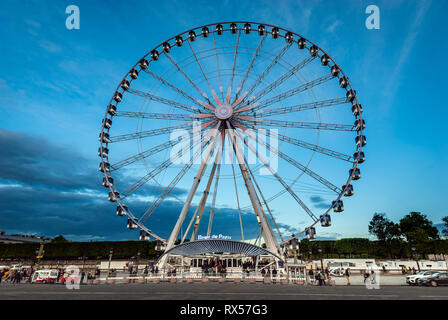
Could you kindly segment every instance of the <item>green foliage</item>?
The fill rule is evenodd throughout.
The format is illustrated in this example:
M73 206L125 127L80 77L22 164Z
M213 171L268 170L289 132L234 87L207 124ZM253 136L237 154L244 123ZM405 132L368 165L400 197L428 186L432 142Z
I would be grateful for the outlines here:
M44 248L45 252L44 259L76 259L84 256L93 259L105 259L109 257L110 248L113 248L113 258L130 258L137 255L140 251L140 257L152 259L160 255L154 250L155 246L155 241L151 242L139 241L116 241L114 242L52 242L45 244ZM39 244L22 243L24 244L0 244L0 258L35 258L35 251L39 248Z
M58 236L53 239L52 239L51 243L65 243L69 241L67 240L61 235Z
M401 232L405 237L408 242L415 244L422 243L429 240L434 240L439 238L439 233L437 228L433 226L433 223L424 215L419 212L411 212L411 213L402 218L399 223Z
M442 220L444 223L444 229L442 230L442 234L446 237L448 237L448 216L444 217Z

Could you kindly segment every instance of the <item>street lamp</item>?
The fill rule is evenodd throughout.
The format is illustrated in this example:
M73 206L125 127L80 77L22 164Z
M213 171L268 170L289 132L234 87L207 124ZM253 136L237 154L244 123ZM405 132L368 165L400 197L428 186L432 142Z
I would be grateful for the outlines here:
M414 258L416 261L419 273L421 271L420 268L420 267L417 254L416 253L416 248L413 244L412 246L411 248L412 252L412 253L414 257Z
M297 260L298 244L299 244L298 240L293 233L292 237L289 242L289 248L293 254L294 258L294 264L297 264Z
M323 271L323 266L322 253L322 249L319 245L318 250L319 254L320 254L321 267L322 273Z
M106 279L106 283L109 277L109 273L110 269L111 261L113 254L113 248L111 248L109 254L108 270L107 272Z

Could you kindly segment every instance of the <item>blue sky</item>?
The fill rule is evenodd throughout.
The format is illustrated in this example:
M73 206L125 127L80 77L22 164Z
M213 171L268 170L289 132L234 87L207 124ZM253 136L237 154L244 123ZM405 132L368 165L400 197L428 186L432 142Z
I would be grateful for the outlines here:
M2 149L0 176L0 229L10 233L30 233L53 236L61 233L74 240L133 239L137 236L124 228L124 223L114 216L114 206L107 201L105 191L98 187L101 178L97 170L98 133L105 108L118 83L131 66L156 45L176 34L197 26L221 21L244 20L271 23L301 34L328 51L348 75L364 108L367 127L366 163L362 165L363 178L356 185L356 196L347 200L345 213L333 217L333 227L317 231L323 238L368 237L367 224L375 212L383 212L395 222L410 211L421 211L437 224L446 215L447 145L445 122L448 115L442 99L445 91L447 67L445 62L448 45L442 23L448 6L445 1L277 1L128 1L93 2L89 1L4 1L0 13L0 39L2 46L0 53L0 141ZM370 4L376 4L381 10L381 30L368 30L365 26L365 8ZM81 13L81 30L66 30L65 25L65 8L72 4L78 5ZM179 204L169 198L164 205L170 219L155 222L165 233L180 208ZM297 228L297 221L285 217L281 222L287 233ZM187 185L179 186L178 195L184 196ZM148 188L145 194L156 194L160 190ZM256 226L251 225L248 234L256 234ZM276 211L281 215L287 208L279 206ZM225 214L218 218L227 221Z

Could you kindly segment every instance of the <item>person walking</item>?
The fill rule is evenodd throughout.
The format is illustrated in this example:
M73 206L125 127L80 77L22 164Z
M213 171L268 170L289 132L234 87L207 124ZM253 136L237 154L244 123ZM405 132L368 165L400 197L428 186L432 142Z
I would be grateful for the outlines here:
M313 269L310 269L308 274L309 276L310 283L313 283L314 281L314 273Z
M345 275L348 287L349 286L351 285L350 280L350 274L351 276L350 268L347 268L345 271Z

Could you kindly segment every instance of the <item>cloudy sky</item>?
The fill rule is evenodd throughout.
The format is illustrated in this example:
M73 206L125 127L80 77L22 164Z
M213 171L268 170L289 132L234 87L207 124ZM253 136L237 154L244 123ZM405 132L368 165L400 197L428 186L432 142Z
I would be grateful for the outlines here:
M259 21L281 26L305 36L329 52L349 76L364 107L367 130L366 162L362 167L363 178L356 185L356 196L347 201L344 214L333 217L333 227L317 232L323 238L368 237L367 224L375 212L383 212L395 222L410 211L421 211L438 224L448 213L445 204L448 155L446 125L448 112L442 99L446 84L448 42L442 24L448 6L446 1L298 1L112 1L102 2L82 1L21 1L3 0L0 12L0 71L0 229L9 233L23 233L50 236L61 234L73 240L136 239L137 233L125 229L124 222L114 215L115 207L107 199L97 168L98 133L106 105L121 78L137 60L156 45L176 34L197 26L220 21L244 20ZM160 209L165 215L154 220L155 228L163 235L167 235L182 206L173 198L168 198ZM368 30L365 26L366 6L376 4L381 10L381 30ZM79 6L81 14L81 30L69 30L65 27L66 7L72 4ZM247 238L256 237L258 228L251 212L243 212ZM231 218L224 213L216 217L216 224L224 226L223 233L238 232L239 225L226 223ZM295 232L300 224L300 218L295 220L286 218L278 220L285 234ZM322 195L309 193L305 196L316 208L327 205ZM141 196L160 195L160 188L149 185L138 191ZM186 196L186 185L181 185L172 193L181 198ZM136 200L132 206L142 209L145 204ZM280 215L285 208L280 206L274 211Z

